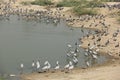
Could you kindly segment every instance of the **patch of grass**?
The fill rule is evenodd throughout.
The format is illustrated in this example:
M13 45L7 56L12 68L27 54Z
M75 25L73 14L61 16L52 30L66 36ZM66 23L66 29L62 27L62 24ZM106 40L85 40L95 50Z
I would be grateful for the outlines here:
M36 0L30 3L33 5L38 5L43 6L50 5L54 4L50 1L52 0Z
M120 12L116 13L118 14L118 16L117 20L120 25Z
M97 7L104 4L103 3L102 1L98 1L92 0L94 1L89 1L86 5L86 7L91 7L92 8Z
M117 20L120 25L120 16Z
M56 6L57 7L70 7L77 6L81 4L81 1L79 0L63 0L63 1L58 3Z
M24 1L20 3L23 5L30 5L31 3L32 2L26 1L27 2Z
M74 7L73 10L75 13L76 14L79 16L82 15L96 15L97 13L97 11L93 9L88 8L84 8L79 6L78 7Z
M118 0L102 0L100 1L107 2L118 2Z
M96 7L102 4L102 1L92 0L93 1L83 0L62 0L64 1L60 2L55 6L60 7L69 7L78 6L91 7Z
M102 0L100 1L107 2L120 2L119 0Z
M91 7L96 7L100 4L102 3L94 0L93 1L81 0L63 0L63 1L57 4L56 6L59 7L74 7L73 10L74 13L78 15L87 15L85 14L92 15L96 15L97 13L98 12Z

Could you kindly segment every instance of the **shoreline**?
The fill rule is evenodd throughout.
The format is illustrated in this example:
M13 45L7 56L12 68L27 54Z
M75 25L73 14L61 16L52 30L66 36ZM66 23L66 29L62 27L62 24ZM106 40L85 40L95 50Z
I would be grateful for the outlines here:
M49 80L119 80L120 78L118 75L119 75L120 66L120 62L118 59L116 62L114 61L101 65L94 66L89 68L83 69L85 68L81 69L83 68L76 68L71 71L68 73L63 72L59 71L57 71L54 73L50 72L44 73L33 73L21 75L21 78L24 80L34 80L32 79L37 80L44 80L42 79Z

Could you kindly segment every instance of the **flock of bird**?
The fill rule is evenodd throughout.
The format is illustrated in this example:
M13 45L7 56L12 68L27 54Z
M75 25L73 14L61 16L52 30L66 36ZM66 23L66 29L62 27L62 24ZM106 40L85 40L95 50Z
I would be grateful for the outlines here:
M26 8L26 9L20 7L14 8L12 7L10 3L4 3L4 5L2 4L0 4L0 20L6 20L4 21L9 20L10 20L10 16L15 15L18 17L18 20L22 20L20 19L28 21L42 22L42 21L46 23L52 23L56 24L60 22L61 12L59 12L63 9L61 8L56 8L56 11L54 12L50 10L38 10L30 9ZM55 16L52 16L53 15Z
M47 23L54 23L56 24L60 22L62 17L63 19L64 17L64 20L68 23L72 25L76 23L74 22L79 22L83 23L78 25L82 27L89 26L89 27L93 26L97 27L98 26L104 26L105 28L109 28L106 26L111 26L105 23L105 19L106 15L99 14L97 15L86 15L75 17L74 17L70 15L65 15L63 12L64 8L60 7L55 9L57 10L54 11L50 10L46 10L32 9L17 7L18 8L11 7L13 6L9 3L4 3L4 5L2 4L0 4L0 20L10 20L10 16L12 15L16 15L18 16L18 20L22 19L23 20L30 21L34 21L39 22L43 21ZM89 25L85 25L86 23L87 22L91 20L93 20ZM97 20L100 19L100 21L98 22L95 21ZM108 5L105 6L109 7Z
M40 73L47 72L52 71L50 72L60 71L64 71L66 73L70 72L70 71L76 67L79 62L78 57L79 59L80 50L78 49L82 46L76 42L75 45L76 46L73 52L72 48L73 48L71 44L67 44L68 50L66 56L66 63L67 61L66 65L62 66L63 65L60 65L59 61L56 61L56 65L53 67L52 68L53 64L52 66L49 61L45 61L43 65L40 64L40 60L39 59L36 61L33 60L32 65L31 63L32 71L32 72L36 72ZM87 49L86 49L84 53L85 57L90 57L94 60L97 60L98 59L98 55L100 54L96 53L100 50L99 49L95 50L93 50L94 46L91 47ZM24 65L22 62L20 65L20 72L22 75L25 66ZM87 59L85 62L86 66L89 67L91 66L89 65L91 65L89 61L91 60Z
M59 62L60 61L56 61L56 64L54 68L52 68L50 62L49 61L45 61L44 64L44 66L41 66L39 58L35 63L34 59L31 65L32 69L32 73L33 72L37 71L39 73L46 72L50 70L50 69L54 69L54 71L59 70L62 68L62 67ZM68 59L69 56L71 59L71 53L74 54L74 55L72 60L68 60L68 63L63 67L66 72L68 72L68 71L73 69L74 68L74 64L77 64L78 62L77 56L75 52L73 51L68 51L70 52L66 54ZM25 67L23 63L20 64L21 72L22 74L23 72L24 67ZM67 46L68 48L72 48L72 47L69 43Z

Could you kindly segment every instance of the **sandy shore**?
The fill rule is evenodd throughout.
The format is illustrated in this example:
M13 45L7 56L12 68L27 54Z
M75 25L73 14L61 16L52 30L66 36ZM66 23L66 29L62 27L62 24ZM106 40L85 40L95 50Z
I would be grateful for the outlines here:
M63 72L57 71L59 72L53 73L40 73L42 74L35 73L22 75L22 78L25 80L120 80L120 62L119 60L115 61L115 62L105 66L89 68L90 69L76 69L71 72L67 74ZM106 8L100 8L102 9L97 9L99 12L100 13L104 15L108 15L105 18L105 23L108 25L110 25L108 29L108 33L110 33L106 36L102 36L101 41L97 44L99 44L103 45L108 39L110 40L110 44L106 46L102 47L99 48L102 53L111 55L113 57L119 59L120 57L120 47L115 47L115 46L119 41L120 43L120 34L115 38L116 40L115 42L113 38L112 37L114 32L118 29L120 29L120 25L117 21L118 16L114 14L116 13L120 10L116 9L112 10L111 11ZM71 23L68 23L68 25L70 25L74 27L80 27L84 24L85 25L84 28L87 28L100 30L102 29L101 25L97 26L98 27L93 26L89 27L88 25L92 22L94 21L92 20L87 21L89 22L83 21L75 21ZM20 7L26 9L26 8L31 9L47 10L46 7L40 6L30 5L24 6L19 3L22 1L30 1L28 0L17 0L16 4L11 5L15 8ZM94 43L94 40L91 39L92 36L88 37L90 38L83 37L85 38L82 38L82 43L83 41L82 47L87 48L89 43ZM71 13L71 8L67 7L60 13L65 14L65 16L63 16L67 18L71 15L72 15L72 18L76 18L77 17L72 14L74 13ZM56 8L50 8L54 13L56 10ZM96 20L95 23L97 23L101 20ZM52 2L57 2L60 0L55 0ZM117 4L115 3L108 3L111 4ZM97 39L96 37L95 41ZM52 16L54 16L53 14Z
M120 76L118 75L120 75L119 70L120 72L120 61L117 61L117 62L110 64L104 65L103 67L103 65L98 67L94 67L86 69L78 69L80 68L72 70L70 73L66 73L58 71L54 73L49 72L47 73L35 73L22 75L23 79L26 80L120 80Z

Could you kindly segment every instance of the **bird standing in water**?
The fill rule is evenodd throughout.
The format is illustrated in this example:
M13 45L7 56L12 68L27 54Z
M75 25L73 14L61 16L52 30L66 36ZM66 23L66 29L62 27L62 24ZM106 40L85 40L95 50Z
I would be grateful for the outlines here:
M32 72L36 71L35 70L35 61L33 59L32 66Z
M38 73L40 68L40 64L39 60L37 60L36 65L36 66Z
M23 73L24 64L22 63L21 62L20 67L21 70L20 74L24 74Z
M42 69L44 72L49 71L50 67L51 69L51 64L47 61L45 61L44 65L45 65Z
M60 69L59 61L56 61L56 67L53 69L57 70Z

